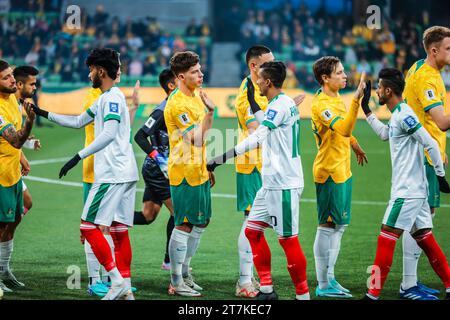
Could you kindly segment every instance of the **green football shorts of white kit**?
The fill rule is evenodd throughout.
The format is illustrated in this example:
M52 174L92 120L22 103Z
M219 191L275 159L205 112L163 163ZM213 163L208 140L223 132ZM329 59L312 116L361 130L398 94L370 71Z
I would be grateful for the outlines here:
M134 212L136 188L136 182L129 182L125 183L119 183L115 184L111 183L94 183L91 188L85 203L81 220L99 225L110 226L114 220L115 221L129 226L133 225Z
M408 232L423 229L428 229L433 227L431 213L427 198L398 198L396 199L390 200L383 219L383 224L393 228L401 229Z
M299 203L303 188L280 190L269 189L261 188L257 193L247 221L253 221L264 222L272 226L273 228L280 237L290 237L298 234L299 226Z

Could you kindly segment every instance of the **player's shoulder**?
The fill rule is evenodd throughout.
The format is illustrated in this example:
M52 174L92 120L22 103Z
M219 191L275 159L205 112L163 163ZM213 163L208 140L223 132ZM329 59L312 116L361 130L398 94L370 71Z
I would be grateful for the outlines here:
M239 93L242 94L246 92L248 84L249 78L250 80L249 76L245 77L241 82L241 84L239 88Z

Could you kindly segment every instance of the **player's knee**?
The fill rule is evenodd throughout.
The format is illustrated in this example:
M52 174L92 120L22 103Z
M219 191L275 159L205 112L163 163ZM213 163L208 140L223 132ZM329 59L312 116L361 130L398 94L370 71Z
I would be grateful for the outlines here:
M416 239L427 233L431 232L433 230L430 228L426 228L418 230L411 234L411 236L415 239Z

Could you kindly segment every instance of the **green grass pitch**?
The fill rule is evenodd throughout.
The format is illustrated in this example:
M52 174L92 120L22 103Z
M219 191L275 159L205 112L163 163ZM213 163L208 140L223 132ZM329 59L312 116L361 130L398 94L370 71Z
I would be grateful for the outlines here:
M69 186L26 180L34 201L34 207L24 219L16 233L12 267L17 277L26 284L26 288L4 296L4 300L23 299L97 299L86 295L87 277L84 251L79 239L79 228L82 205L82 188L76 185ZM388 143L380 141L364 121L358 121L354 133L368 156L369 164L359 168L352 153L353 189L352 221L343 238L341 251L336 268L336 278L359 299L366 291L367 267L373 263L381 221L389 199L391 173ZM192 262L195 278L204 288L204 299L234 299L234 288L238 275L238 263L237 240L243 218L241 213L236 212L236 199L222 196L236 194L234 165L226 165L216 169L216 185L211 192L221 195L213 197L213 218L203 237L198 251ZM167 295L169 273L160 269L166 238L165 229L169 211L163 209L155 222L149 226L137 226L130 230L133 251L132 274L133 285L138 288L136 299L176 299ZM313 252L313 245L317 224L315 198L315 188L312 177L312 165L316 150L309 119L303 119L301 129L301 152L305 183L300 210L300 242L308 261L307 271L311 297L316 300L314 292L316 285ZM39 152L25 151L31 161L71 157L82 148L84 141L84 131L55 127L34 128L33 134L41 139L42 148ZM272 253L272 265L274 285L281 299L293 299L295 292L287 270L285 257L273 230L268 230L266 234ZM450 256L450 218L450 198L443 195L442 204L434 221L436 237L447 256ZM401 245L399 241L393 266L382 295L383 299L397 299L402 270ZM57 180L58 173L65 160L56 160L52 163L34 163L29 176ZM429 265L426 257L422 256L419 267L419 279L430 287L443 289L442 284ZM81 289L68 289L67 283L71 266L78 266L81 271ZM216 119L212 127L224 130L237 128L236 119ZM81 163L61 181L80 183L81 179ZM135 145L139 169L144 159L142 151ZM141 208L142 192L138 192L136 198L136 209ZM136 119L134 133L145 119ZM141 177L137 187L142 189L144 185Z

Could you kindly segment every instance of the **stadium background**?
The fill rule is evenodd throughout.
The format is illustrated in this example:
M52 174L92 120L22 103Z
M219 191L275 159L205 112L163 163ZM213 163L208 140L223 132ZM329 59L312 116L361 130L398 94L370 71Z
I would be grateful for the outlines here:
M351 96L363 70L373 78L383 66L394 66L405 72L416 60L424 57L421 41L422 31L433 24L449 25L449 4L444 1L362 1L335 0L307 1L255 0L251 1L175 0L155 1L135 0L132 5L124 1L0 0L0 57L15 65L29 64L37 66L41 72L37 98L42 108L69 114L80 113L83 99L89 86L84 60L91 48L99 46L111 47L120 51L123 68L120 86L128 96L136 80L141 80L141 103L133 129L137 130L151 111L164 97L163 91L158 88L157 77L174 52L189 49L199 53L205 76L207 92L218 107L213 127L223 131L237 128L233 107L234 98L241 80L247 73L243 53L254 43L266 44L273 49L276 58L285 62L289 69L285 87L290 96L305 91L309 97L301 106L301 150L306 183L301 206L300 240L308 260L308 280L312 291L316 286L312 248L316 226L315 190L312 177L312 164L316 150L309 120L310 100L318 86L314 81L311 67L314 60L323 55L336 55L343 60L349 79L348 88L343 94ZM83 146L84 132L51 126L43 119L32 132L40 139L43 146L40 152L25 151L32 167L27 183L33 196L34 207L21 224L16 236L12 265L18 277L27 284L27 288L7 295L4 299L87 299L85 291L87 275L83 249L79 242L78 225L82 207L81 164L63 180L57 180L57 174L63 163ZM337 277L358 298L365 292L367 276L366 268L373 263L379 226L389 197L391 172L388 145L379 141L364 121L358 121L354 134L368 155L369 165L357 168L353 157L354 190L353 195L353 221L343 240L341 253L336 270ZM237 239L242 219L235 209L235 178L231 164L217 170L217 183L213 190L213 218L192 264L198 280L206 288L205 299L233 299L234 285L238 275ZM157 221L150 226L135 227L131 232L134 254L132 270L134 284L139 288L136 299L167 299L168 273L159 269L163 256L167 210L163 209ZM282 299L292 299L293 293L283 254L272 233L268 238L271 246L275 286ZM444 195L435 222L435 232L446 254L450 255L449 219L450 201ZM383 298L396 299L401 276L401 245L398 245L393 268ZM380 6L382 12L381 29L371 30L366 27L366 8L373 4ZM419 274L422 282L435 287L442 287L427 262L425 257L421 257ZM66 12L68 5L77 5L81 10L80 29L70 29L66 23L72 14ZM71 266L78 266L81 271L81 289L69 289L66 284ZM371 104L382 118L388 118L390 114L373 100ZM450 87L450 70L448 66L442 73L446 87ZM139 167L145 159L142 151L134 145ZM136 208L140 207L142 191L137 194Z

